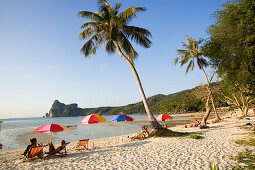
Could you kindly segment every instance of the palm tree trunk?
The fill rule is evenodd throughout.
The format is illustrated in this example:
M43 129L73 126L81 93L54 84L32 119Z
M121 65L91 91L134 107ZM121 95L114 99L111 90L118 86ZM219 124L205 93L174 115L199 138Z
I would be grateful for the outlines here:
M221 119L217 113L216 108L214 104L214 101L212 95L211 96L211 100L213 108L215 112L215 121L217 121L221 120Z
M211 110L210 105L209 107L209 102L211 95L212 94L209 94L205 105L206 111L206 112L203 119L202 120L200 124L200 128L205 128L206 126L206 122L210 114Z
M203 67L201 67L202 70L205 76L207 83L207 88L208 92L210 95L210 97L212 104L215 114L215 121L217 121L221 120L221 119L217 113L216 108L214 104L214 102L212 92L210 87L210 83L206 73Z
M147 102L147 100L144 93L144 90L143 90L141 82L137 72L134 66L130 61L123 53L120 48L117 42L114 42L118 52L121 57L127 62L131 69L134 75L139 88L140 93L142 98L145 109L148 116L149 121L152 126L152 128L157 129L162 129L162 127L157 120L156 120L151 112Z

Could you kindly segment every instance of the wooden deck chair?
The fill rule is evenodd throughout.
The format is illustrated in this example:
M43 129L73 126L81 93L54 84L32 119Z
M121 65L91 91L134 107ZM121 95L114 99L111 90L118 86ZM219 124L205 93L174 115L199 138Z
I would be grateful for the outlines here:
M193 116L190 117L191 121L198 122L200 124L202 120L204 117L191 117ZM214 115L210 115L207 119L208 120Z
M146 138L143 132L135 136L130 138L132 140L130 141L139 140L144 140Z
M76 147L78 149L80 149L81 146L83 148L81 149L88 150L88 143L89 139L85 139L83 140L79 140L79 141Z
M56 148L54 151L50 152L46 152L47 156L44 158L48 158L52 156L60 156L61 157L67 155L67 153L66 146L71 142L67 142L69 143L65 143L61 148L61 146Z
M27 154L27 158L29 159L33 159L33 158L37 157L41 159L43 158L43 146L39 146L35 147L31 147L28 152Z

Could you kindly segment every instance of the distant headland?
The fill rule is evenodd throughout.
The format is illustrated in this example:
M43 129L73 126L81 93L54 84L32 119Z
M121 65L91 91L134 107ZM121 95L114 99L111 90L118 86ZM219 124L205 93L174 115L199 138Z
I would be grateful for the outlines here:
M179 113L198 112L204 110L204 102L206 94L206 90L205 86L197 86L197 87L179 92L167 95L159 94L148 98L148 103L153 113ZM114 115L123 112L127 114L140 114L145 113L144 107L142 102L131 104L124 106L111 107L111 106L92 108L79 108L77 103L67 104L67 105L56 100L55 100L51 108L48 113L46 113L45 117L59 117L78 116L82 116L94 113L98 114L107 115ZM215 101L217 107L227 106L227 103L224 103L217 99L216 96ZM212 84L212 88L218 87L219 82Z

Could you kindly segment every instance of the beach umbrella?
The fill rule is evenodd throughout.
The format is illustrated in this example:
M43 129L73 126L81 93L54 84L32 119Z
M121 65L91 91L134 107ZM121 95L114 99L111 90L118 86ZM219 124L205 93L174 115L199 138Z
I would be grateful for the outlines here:
M159 114L161 115L157 116L156 120L158 120L163 121L165 126L166 126L165 120L173 119L174 118L167 114Z
M106 122L106 119L103 117L97 114L91 114L86 116L79 122L82 124L92 124ZM93 125L92 127L92 139L94 135L93 129ZM93 143L93 148L94 146L94 141Z
M64 131L68 131L70 130L66 127L58 124L56 124L50 123L52 124L48 124L41 126L34 130L35 133L51 133L51 137L52 135L52 133L56 132L60 132L66 130Z
M115 116L112 120L113 122L122 121L132 121L135 119L131 117L124 114L122 114L120 115Z
M112 120L113 122L126 121L132 121L135 119L132 117L128 116L124 114L119 115L115 116ZM123 123L122 125L122 137L123 135ZM123 141L123 138L122 139Z
M97 123L106 122L106 119L103 117L97 114L91 114L86 116L79 122L82 124L92 124Z

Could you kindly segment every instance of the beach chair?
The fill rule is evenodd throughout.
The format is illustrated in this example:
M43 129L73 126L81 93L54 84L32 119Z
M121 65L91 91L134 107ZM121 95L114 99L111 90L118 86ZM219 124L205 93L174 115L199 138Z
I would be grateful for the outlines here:
M36 147L31 147L28 152L26 156L27 159L35 159L33 158L37 157L41 159L43 158L43 146L38 146Z
M141 132L141 133L135 136L130 138L132 140L130 141L140 140L144 140L146 138L144 132Z
M194 117L190 116L191 121L193 121L198 124L200 124L202 120L204 117ZM210 115L207 119L208 120L214 115Z
M79 142L78 142L76 147L78 150L82 150L85 149L83 150L88 150L88 143L89 139L85 139L83 140L79 140ZM80 149L80 148L81 148L81 149Z
M44 158L48 158L54 156L60 156L61 157L67 155L67 152L66 147L70 142L66 143L61 147L58 147L58 148L51 152L46 152L47 156Z

